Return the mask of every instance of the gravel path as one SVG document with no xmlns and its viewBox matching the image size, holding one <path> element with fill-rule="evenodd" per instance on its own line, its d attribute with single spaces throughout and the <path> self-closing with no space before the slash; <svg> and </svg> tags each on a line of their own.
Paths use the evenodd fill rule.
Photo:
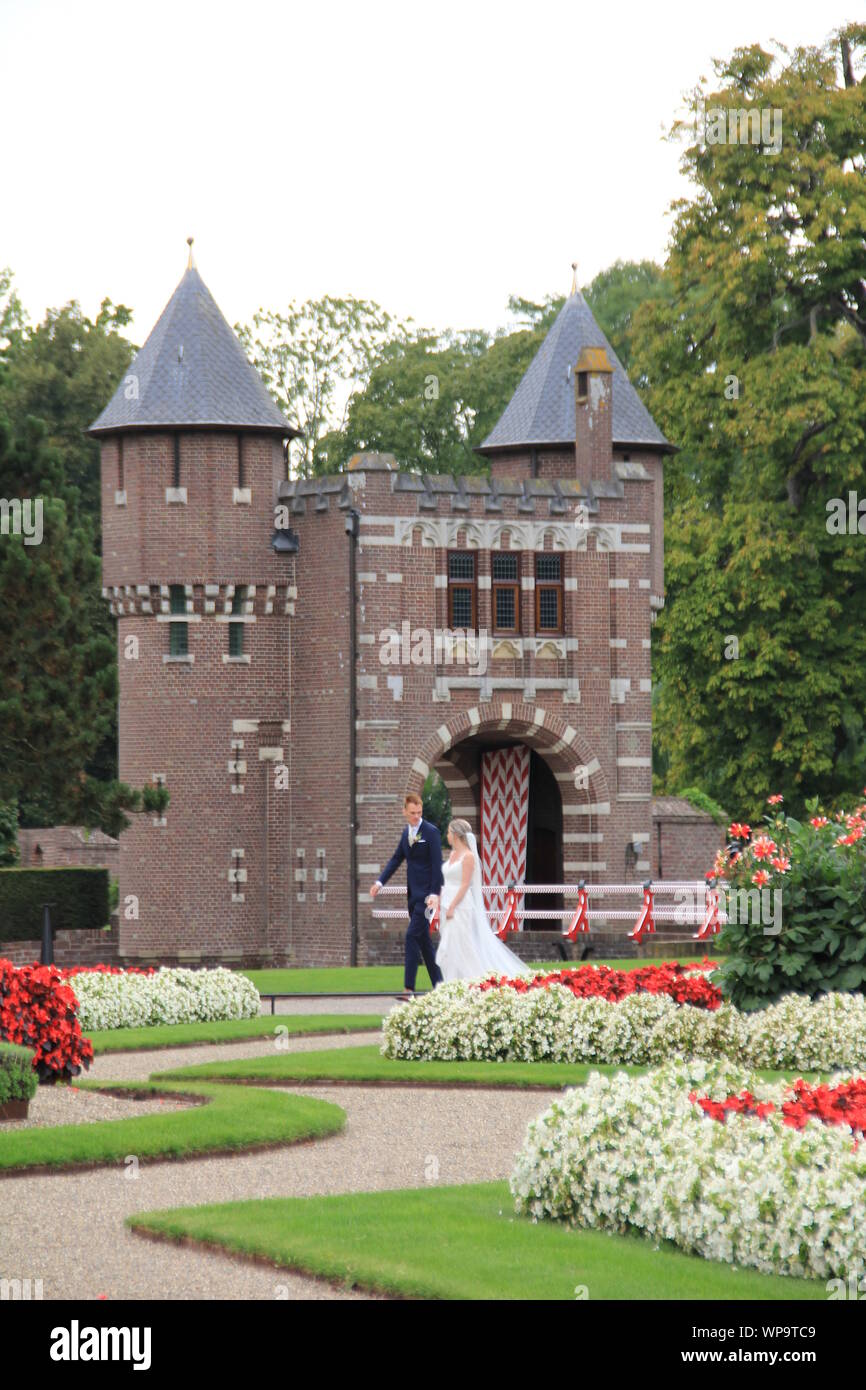
<svg viewBox="0 0 866 1390">
<path fill-rule="evenodd" d="M 45 1299 L 145 1299 L 337 1299 L 365 1297 L 302 1276 L 227 1259 L 221 1255 L 147 1241 L 124 1230 L 123 1218 L 133 1211 L 271 1196 L 301 1196 L 490 1180 L 506 1177 L 529 1120 L 546 1108 L 543 1094 L 496 1090 L 451 1091 L 416 1088 L 327 1087 L 304 1087 L 303 1093 L 335 1102 L 348 1112 L 346 1131 L 316 1143 L 227 1158 L 142 1163 L 137 1181 L 124 1177 L 124 1168 L 0 1180 L 0 1277 L 42 1279 Z M 155 1070 L 207 1060 L 264 1055 L 270 1045 L 257 1044 L 194 1048 L 97 1058 L 89 1074 L 105 1079 L 145 1077 Z M 370 1044 L 380 1036 L 292 1039 L 291 1050 Z"/>
<path fill-rule="evenodd" d="M 167 1097 L 154 1100 L 125 1099 L 63 1085 L 40 1086 L 30 1103 L 27 1119 L 0 1123 L 0 1142 L 4 1134 L 16 1130 L 52 1126 L 89 1123 L 136 1117 L 146 1114 L 187 1108 L 188 1102 Z"/>
</svg>

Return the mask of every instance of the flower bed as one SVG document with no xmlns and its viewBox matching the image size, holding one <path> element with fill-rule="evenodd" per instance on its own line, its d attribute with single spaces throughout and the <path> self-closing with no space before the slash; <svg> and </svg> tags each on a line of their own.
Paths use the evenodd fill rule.
<svg viewBox="0 0 866 1390">
<path fill-rule="evenodd" d="M 763 1010 L 746 1013 L 726 1002 L 714 1009 L 678 1004 L 666 994 L 630 994 L 617 1003 L 600 997 L 578 998 L 561 984 L 523 992 L 510 988 L 477 989 L 461 981 L 439 986 L 427 996 L 392 1011 L 385 1020 L 382 1053 L 388 1057 L 415 1060 L 474 1060 L 547 1061 L 655 1065 L 677 1055 L 704 1058 L 735 1056 L 745 1065 L 763 1068 L 831 1071 L 839 1067 L 866 1067 L 866 998 L 859 994 L 828 994 L 813 1002 L 801 995 L 788 995 Z"/>
<path fill-rule="evenodd" d="M 717 1063 L 676 1059 L 642 1077 L 592 1075 L 585 1086 L 571 1090 L 530 1125 L 512 1175 L 511 1188 L 519 1214 L 668 1240 L 688 1252 L 770 1273 L 818 1278 L 845 1276 L 862 1266 L 866 1207 L 866 1146 L 855 1142 L 861 1128 L 846 1121 L 845 1110 L 861 1105 L 866 1081 L 858 1077 L 824 1089 L 771 1084 L 721 1058 Z"/>
<path fill-rule="evenodd" d="M 41 1082 L 65 1080 L 78 1076 L 83 1068 L 89 1067 L 93 1052 L 90 1041 L 82 1036 L 76 995 L 56 967 L 35 965 L 15 968 L 9 960 L 0 959 L 0 1039 L 28 1048 L 34 1054 L 33 1065 Z"/>
<path fill-rule="evenodd" d="M 521 994 L 536 989 L 547 989 L 556 984 L 563 985 L 577 998 L 600 997 L 615 1003 L 633 993 L 668 994 L 674 1001 L 712 1010 L 722 1003 L 722 993 L 707 977 L 707 973 L 716 967 L 717 962 L 706 959 L 696 964 L 666 962 L 630 970 L 618 970 L 610 967 L 589 965 L 553 972 L 540 973 L 528 980 L 524 978 L 491 977 L 475 986 L 483 991 L 495 988 L 510 988 Z"/>
<path fill-rule="evenodd" d="M 817 800 L 806 802 L 809 823 L 802 823 L 781 810 L 782 795 L 768 797 L 769 808 L 760 831 L 736 820 L 728 827 L 729 844 L 717 854 L 713 873 L 727 881 L 727 921 L 717 945 L 728 957 L 714 978 L 725 997 L 741 1008 L 759 1008 L 791 990 L 812 996 L 831 991 L 866 991 L 866 801 L 833 817 L 820 813 Z"/>
<path fill-rule="evenodd" d="M 112 973 L 104 969 L 76 972 L 73 987 L 78 1000 L 81 1025 L 86 1031 L 254 1017 L 260 1012 L 260 996 L 252 982 L 244 976 L 221 967 L 209 970 L 161 968 L 151 973 Z"/>
</svg>

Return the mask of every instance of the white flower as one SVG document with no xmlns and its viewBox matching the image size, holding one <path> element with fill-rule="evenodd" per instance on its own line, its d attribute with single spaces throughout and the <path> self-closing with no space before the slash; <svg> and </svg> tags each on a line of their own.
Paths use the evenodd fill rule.
<svg viewBox="0 0 866 1390">
<path fill-rule="evenodd" d="M 216 969 L 195 971 L 187 969 L 161 968 L 152 975 L 88 973 L 77 974 L 68 981 L 79 1003 L 79 1019 L 84 1033 L 107 1029 L 253 1017 L 260 1012 L 260 995 L 248 978 L 221 967 Z"/>
</svg>

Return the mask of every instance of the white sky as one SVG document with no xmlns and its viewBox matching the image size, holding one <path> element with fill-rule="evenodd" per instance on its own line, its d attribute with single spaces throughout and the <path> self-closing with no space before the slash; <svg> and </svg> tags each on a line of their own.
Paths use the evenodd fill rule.
<svg viewBox="0 0 866 1390">
<path fill-rule="evenodd" d="M 327 293 L 365 296 L 428 327 L 495 327 L 505 322 L 507 295 L 568 291 L 573 258 L 582 284 L 617 258 L 663 258 L 670 201 L 688 190 L 678 171 L 679 147 L 661 139 L 699 76 L 712 77 L 711 59 L 753 42 L 820 43 L 832 29 L 858 16 L 855 0 L 756 0 L 748 6 L 669 0 L 658 3 L 562 3 L 558 0 L 312 1 L 303 5 L 265 0 L 146 0 L 0 0 L 0 84 L 4 124 L 0 202 L 0 266 L 10 265 L 30 318 L 75 297 L 92 316 L 104 295 L 135 310 L 131 336 L 142 343 L 184 270 L 190 233 L 200 271 L 230 322 L 249 319 L 255 310 Z"/>
</svg>

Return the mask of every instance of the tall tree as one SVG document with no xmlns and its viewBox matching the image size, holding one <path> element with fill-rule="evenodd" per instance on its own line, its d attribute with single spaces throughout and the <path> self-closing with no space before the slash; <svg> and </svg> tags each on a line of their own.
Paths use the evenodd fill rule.
<svg viewBox="0 0 866 1390">
<path fill-rule="evenodd" d="M 345 409 L 352 391 L 365 381 L 379 352 L 394 351 L 406 336 L 406 327 L 373 302 L 350 297 L 343 299 L 327 296 L 319 300 L 290 304 L 285 313 L 260 309 L 249 326 L 235 325 L 241 342 L 289 420 L 303 431 L 303 438 L 292 443 L 293 466 L 299 476 L 312 476 L 322 471 L 322 437 L 345 424 Z"/>
<path fill-rule="evenodd" d="M 663 295 L 663 281 L 662 268 L 651 261 L 629 262 L 618 260 L 613 265 L 599 273 L 582 292 L 595 317 L 627 372 L 631 372 L 633 340 L 633 319 L 638 307 Z"/>
<path fill-rule="evenodd" d="M 849 80 L 862 57 L 866 28 L 853 25 L 823 46 L 771 54 L 754 45 L 716 65 L 718 87 L 692 93 L 698 121 L 677 123 L 672 135 L 688 139 L 682 165 L 697 187 L 694 197 L 678 202 L 662 293 L 635 313 L 632 330 L 635 360 L 652 412 L 681 451 L 666 468 L 666 606 L 655 631 L 656 733 L 669 788 L 693 782 L 738 813 L 755 816 L 768 792 L 779 791 L 796 804 L 815 792 L 830 802 L 851 795 L 866 775 L 862 670 L 866 664 L 866 549 L 862 532 L 831 529 L 833 498 L 866 497 L 866 281 L 863 270 L 866 245 L 866 87 Z"/>
<path fill-rule="evenodd" d="M 7 355 L 7 368 L 0 395 L 5 412 L 17 428 L 31 415 L 46 422 L 46 445 L 58 451 L 65 498 L 71 504 L 77 491 L 82 509 L 94 522 L 98 531 L 100 504 L 99 447 L 84 433 L 108 401 L 127 368 L 134 349 L 122 332 L 132 319 L 130 310 L 105 298 L 95 319 L 89 319 L 74 300 L 57 310 L 49 310 L 43 322 L 32 329 L 16 332 Z"/>
<path fill-rule="evenodd" d="M 4 491 L 8 520 L 0 546 L 0 609 L 5 634 L 0 649 L 0 800 L 18 800 L 26 822 L 27 807 L 61 821 L 74 811 L 86 764 L 100 745 L 115 717 L 116 679 L 114 642 L 94 628 L 88 596 L 98 582 L 99 566 L 88 524 L 74 521 L 57 484 L 63 467 L 56 453 L 46 447 L 44 422 L 31 419 L 17 438 L 6 421 L 0 421 L 0 477 L 17 485 Z"/>
<path fill-rule="evenodd" d="M 25 545 L 22 537 L 4 536 L 0 544 L 0 603 L 11 632 L 0 659 L 0 727 L 15 732 L 18 754 L 6 765 L 24 824 L 52 824 L 80 816 L 112 833 L 122 824 L 116 782 L 116 660 L 113 622 L 100 595 L 99 447 L 83 433 L 111 396 L 134 351 L 122 332 L 130 320 L 130 310 L 104 299 L 96 319 L 88 319 L 75 301 L 48 313 L 42 323 L 31 329 L 11 288 L 11 274 L 0 277 L 0 496 L 8 501 L 42 498 L 44 537 L 40 545 Z M 46 721 L 48 760 L 27 753 L 27 730 Z M 66 656 L 52 645 L 60 634 L 75 645 Z M 11 649 L 20 643 L 18 659 Z"/>
</svg>

